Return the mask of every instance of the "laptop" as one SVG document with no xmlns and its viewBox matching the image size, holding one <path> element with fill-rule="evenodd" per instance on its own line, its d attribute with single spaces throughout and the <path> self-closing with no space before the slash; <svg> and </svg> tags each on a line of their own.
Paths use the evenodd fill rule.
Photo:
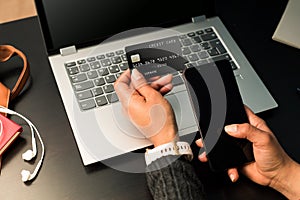
<svg viewBox="0 0 300 200">
<path fill-rule="evenodd" d="M 110 0 L 35 0 L 36 7 L 50 65 L 64 105 L 84 166 L 135 151 L 151 145 L 130 122 L 124 114 L 113 87 L 113 83 L 128 66 L 125 47 L 174 36 L 178 37 L 182 45 L 182 54 L 188 62 L 186 66 L 197 65 L 222 59 L 229 60 L 233 68 L 243 101 L 247 105 L 256 113 L 274 108 L 278 105 L 235 42 L 219 17 L 215 15 L 214 1 L 208 0 L 187 0 L 182 3 L 166 0 L 163 4 L 157 0 L 128 0 L 124 1 Z M 179 135 L 183 136 L 197 131 L 197 125 L 185 86 L 182 80 L 182 75 L 180 71 L 174 73 L 174 89 L 166 96 L 174 110 L 179 129 Z"/>
</svg>

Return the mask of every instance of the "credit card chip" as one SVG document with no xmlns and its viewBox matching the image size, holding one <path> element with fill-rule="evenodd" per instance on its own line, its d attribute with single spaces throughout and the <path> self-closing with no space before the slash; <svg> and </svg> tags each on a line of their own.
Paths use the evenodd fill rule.
<svg viewBox="0 0 300 200">
<path fill-rule="evenodd" d="M 140 62 L 140 55 L 138 54 L 133 54 L 135 55 L 131 55 L 131 59 L 132 63 Z"/>
</svg>

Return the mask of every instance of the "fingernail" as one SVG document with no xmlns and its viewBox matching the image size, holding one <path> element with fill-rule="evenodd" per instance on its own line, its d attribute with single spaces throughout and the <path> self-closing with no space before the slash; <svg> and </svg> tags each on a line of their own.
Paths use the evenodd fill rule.
<svg viewBox="0 0 300 200">
<path fill-rule="evenodd" d="M 172 74 L 168 74 L 162 77 L 167 79 L 169 78 L 172 78 L 174 76 Z"/>
<path fill-rule="evenodd" d="M 230 174 L 229 176 L 232 182 L 235 182 L 235 178 L 234 174 Z"/>
<path fill-rule="evenodd" d="M 196 142 L 200 142 L 201 143 L 202 142 L 202 138 L 198 139 L 197 138 Z"/>
<path fill-rule="evenodd" d="M 228 125 L 226 126 L 225 127 L 225 131 L 228 132 L 236 132 L 237 130 L 237 125 Z"/>
<path fill-rule="evenodd" d="M 138 80 L 142 78 L 142 76 L 140 72 L 139 73 L 137 69 L 133 69 L 132 72 L 131 77 L 136 80 Z"/>
<path fill-rule="evenodd" d="M 199 157 L 201 159 L 206 157 L 206 152 L 204 152 L 200 154 Z"/>
</svg>

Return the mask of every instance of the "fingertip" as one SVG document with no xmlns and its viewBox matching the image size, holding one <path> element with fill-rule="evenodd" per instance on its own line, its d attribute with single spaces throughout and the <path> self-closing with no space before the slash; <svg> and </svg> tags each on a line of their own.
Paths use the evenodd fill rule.
<svg viewBox="0 0 300 200">
<path fill-rule="evenodd" d="M 201 153 L 198 157 L 198 159 L 202 162 L 207 162 L 208 160 L 207 155 L 206 157 L 206 152 Z"/>
<path fill-rule="evenodd" d="M 169 84 L 168 84 L 164 86 L 160 89 L 160 93 L 164 95 L 165 94 L 166 94 L 172 90 L 173 86 L 171 83 Z"/>
<path fill-rule="evenodd" d="M 173 75 L 172 74 L 168 74 L 165 76 L 168 81 L 169 79 L 169 82 L 171 82 L 173 78 Z"/>
<path fill-rule="evenodd" d="M 150 85 L 155 89 L 160 91 L 163 90 L 168 92 L 173 88 L 172 81 L 172 76 L 173 78 L 172 74 L 168 74 L 162 77 L 158 76 L 160 77 L 154 78 L 156 79 L 151 78 L 152 80 Z"/>
<path fill-rule="evenodd" d="M 132 79 L 137 80 L 141 79 L 142 78 L 142 74 L 136 69 L 133 69 L 131 75 Z"/>
<path fill-rule="evenodd" d="M 232 125 L 228 125 L 224 127 L 224 130 L 228 133 L 233 133 L 237 132 L 237 128 L 238 128 L 236 124 L 230 124 Z"/>
<path fill-rule="evenodd" d="M 232 183 L 233 181 L 233 183 L 236 182 L 238 180 L 239 176 L 238 172 L 236 168 L 230 168 L 232 169 L 228 169 L 228 175 Z"/>
<path fill-rule="evenodd" d="M 229 176 L 232 182 L 235 182 L 236 180 L 236 179 L 234 174 L 230 174 Z"/>
<path fill-rule="evenodd" d="M 203 146 L 203 141 L 201 137 L 199 140 L 198 138 L 195 142 L 198 147 L 202 148 L 204 145 Z"/>
<path fill-rule="evenodd" d="M 163 87 L 167 89 L 170 91 L 173 89 L 173 84 L 172 83 L 169 83 Z"/>
<path fill-rule="evenodd" d="M 233 124 L 229 125 L 226 125 L 224 128 L 225 132 L 229 135 L 233 137 L 240 138 L 245 138 L 246 136 L 244 134 L 245 125 L 243 124 Z"/>
<path fill-rule="evenodd" d="M 148 85 L 147 81 L 146 80 L 143 75 L 143 74 L 140 73 L 137 69 L 133 69 L 131 75 L 132 84 L 134 88 L 134 89 L 138 90 L 146 85 Z"/>
</svg>

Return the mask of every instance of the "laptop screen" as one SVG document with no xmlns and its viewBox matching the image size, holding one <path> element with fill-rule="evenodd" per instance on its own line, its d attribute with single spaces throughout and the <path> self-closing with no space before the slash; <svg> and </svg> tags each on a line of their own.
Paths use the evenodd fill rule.
<svg viewBox="0 0 300 200">
<path fill-rule="evenodd" d="M 205 15 L 210 18 L 214 13 L 214 5 L 212 0 L 187 0 L 177 3 L 173 0 L 86 0 L 35 0 L 35 3 L 47 48 L 48 54 L 58 53 L 60 48 L 62 48 L 74 45 L 78 48 L 99 43 L 108 37 L 126 30 L 143 27 L 170 27 L 182 23 L 191 22 L 191 18 L 196 16 Z"/>
</svg>

